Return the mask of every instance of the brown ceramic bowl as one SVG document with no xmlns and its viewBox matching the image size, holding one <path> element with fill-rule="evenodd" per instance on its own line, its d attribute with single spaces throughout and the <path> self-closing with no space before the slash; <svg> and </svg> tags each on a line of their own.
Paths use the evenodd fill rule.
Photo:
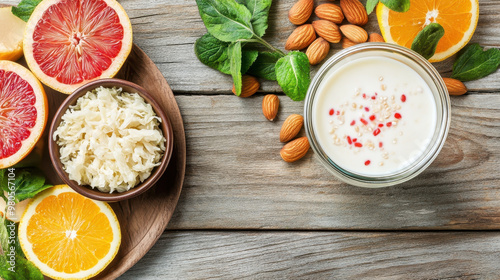
<svg viewBox="0 0 500 280">
<path fill-rule="evenodd" d="M 50 157 L 56 171 L 63 181 L 78 193 L 92 199 L 111 202 L 125 200 L 140 195 L 152 187 L 164 173 L 170 160 L 173 150 L 173 134 L 171 125 L 169 119 L 155 100 L 140 86 L 128 81 L 117 79 L 101 79 L 90 82 L 79 88 L 73 93 L 61 104 L 52 121 L 49 132 L 49 151 Z M 52 137 L 55 131 L 61 122 L 61 118 L 70 106 L 76 104 L 77 99 L 92 90 L 100 86 L 107 87 L 121 87 L 124 92 L 137 93 L 144 98 L 144 100 L 152 106 L 157 115 L 162 120 L 161 124 L 161 128 L 166 141 L 165 145 L 166 149 L 164 154 L 161 160 L 161 164 L 153 169 L 150 177 L 130 190 L 120 193 L 117 192 L 109 193 L 102 192 L 97 189 L 93 189 L 89 186 L 83 186 L 72 180 L 70 180 L 68 175 L 64 169 L 60 159 L 59 147 Z"/>
</svg>

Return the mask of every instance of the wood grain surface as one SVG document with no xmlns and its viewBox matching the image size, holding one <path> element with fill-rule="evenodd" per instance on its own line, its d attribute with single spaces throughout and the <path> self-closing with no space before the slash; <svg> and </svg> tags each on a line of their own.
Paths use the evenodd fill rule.
<svg viewBox="0 0 500 280">
<path fill-rule="evenodd" d="M 194 0 L 119 0 L 131 18 L 135 43 L 142 48 L 158 67 L 172 88 L 184 119 L 187 147 L 187 164 L 185 184 L 178 205 L 167 230 L 149 253 L 119 279 L 426 279 L 500 279 L 498 268 L 500 249 L 500 71 L 483 79 L 466 83 L 470 94 L 452 98 L 452 122 L 450 134 L 443 150 L 435 162 L 422 175 L 403 185 L 382 189 L 365 189 L 343 185 L 321 166 L 310 151 L 304 159 L 294 164 L 287 164 L 280 159 L 279 152 L 282 145 L 279 141 L 280 125 L 289 114 L 303 112 L 303 102 L 293 102 L 285 96 L 274 82 L 263 82 L 260 93 L 248 99 L 235 98 L 231 93 L 232 79 L 198 62 L 193 50 L 194 41 L 206 32 Z M 500 0 L 480 0 L 480 23 L 472 40 L 486 47 L 500 47 Z M 270 27 L 264 39 L 283 50 L 286 39 L 295 27 L 287 20 L 287 13 L 296 0 L 274 0 L 270 17 Z M 277 91 L 281 101 L 278 120 L 272 123 L 265 120 L 260 109 L 263 94 Z M 444 76 L 451 76 L 452 58 L 435 65 Z M 379 32 L 376 17 L 373 13 L 366 27 L 369 32 Z M 338 43 L 332 46 L 329 57 L 341 49 Z M 332 1 L 315 0 L 316 4 Z M 19 1 L 7 0 L 12 5 Z"/>
</svg>

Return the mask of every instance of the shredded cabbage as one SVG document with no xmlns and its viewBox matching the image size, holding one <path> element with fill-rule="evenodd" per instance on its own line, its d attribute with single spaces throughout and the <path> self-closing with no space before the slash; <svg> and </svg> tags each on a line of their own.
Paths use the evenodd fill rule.
<svg viewBox="0 0 500 280">
<path fill-rule="evenodd" d="M 60 147 L 60 157 L 63 167 L 71 179 L 82 185 L 88 185 L 101 191 L 110 193 L 114 191 L 123 192 L 129 190 L 149 177 L 154 167 L 158 166 L 165 151 L 165 139 L 159 126 L 161 120 L 155 113 L 151 105 L 136 93 L 122 92 L 122 88 L 108 88 L 101 87 L 88 92 L 77 100 L 76 105 L 70 107 L 62 117 L 61 123 L 54 133 L 53 138 Z"/>
</svg>

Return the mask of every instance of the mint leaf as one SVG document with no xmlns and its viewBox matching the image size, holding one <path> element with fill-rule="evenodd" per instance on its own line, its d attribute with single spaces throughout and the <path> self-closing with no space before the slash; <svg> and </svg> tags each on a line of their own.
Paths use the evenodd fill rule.
<svg viewBox="0 0 500 280">
<path fill-rule="evenodd" d="M 207 33 L 197 40 L 195 44 L 195 53 L 199 60 L 204 64 L 225 74 L 230 74 L 230 66 L 228 52 L 229 43 L 220 41 L 209 33 Z"/>
<path fill-rule="evenodd" d="M 242 46 L 241 41 L 236 41 L 238 42 L 232 43 L 229 47 L 228 52 L 230 59 L 230 68 L 233 81 L 235 88 L 236 94 L 238 97 L 241 93 L 242 87 L 242 75 L 241 71 L 242 61 Z"/>
<path fill-rule="evenodd" d="M 478 44 L 471 44 L 458 53 L 458 57 L 453 66 L 452 74 L 452 78 L 464 81 L 469 81 L 482 78 L 496 71 L 500 64 L 500 50 L 496 48 L 492 48 L 486 51 Z"/>
<path fill-rule="evenodd" d="M 295 101 L 300 101 L 304 99 L 306 95 L 310 82 L 310 66 L 308 58 L 306 54 L 298 51 L 291 51 L 286 56 L 279 59 L 276 64 L 276 75 L 278 83 L 281 87 L 286 95 Z"/>
<path fill-rule="evenodd" d="M 14 174 L 15 180 L 8 181 L 8 171 L 3 171 L 4 176 L 0 176 L 0 185 L 4 192 L 15 192 L 15 199 L 17 203 L 21 201 L 29 198 L 33 198 L 35 195 L 44 190 L 51 187 L 51 185 L 45 185 L 45 178 L 43 174 L 40 170 L 33 168 L 24 168 L 22 169 L 15 169 Z M 10 188 L 14 187 L 14 190 L 10 189 Z"/>
<path fill-rule="evenodd" d="M 258 51 L 254 50 L 243 50 L 242 53 L 242 58 L 241 73 L 244 74 L 248 71 L 249 68 L 253 65 L 256 60 L 258 56 Z"/>
<path fill-rule="evenodd" d="M 381 2 L 390 9 L 394 11 L 402 13 L 407 12 L 410 8 L 410 0 L 380 0 L 380 2 Z"/>
<path fill-rule="evenodd" d="M 209 33 L 219 40 L 226 42 L 233 42 L 240 39 L 250 39 L 255 35 L 251 24 L 251 13 L 245 6 L 237 3 L 233 0 L 196 0 L 200 15 Z"/>
<path fill-rule="evenodd" d="M 0 258 L 0 277 L 5 280 L 44 280 L 44 276 L 37 267 L 36 267 L 30 262 L 24 258 L 17 255 L 15 257 L 15 266 L 14 268 L 8 263 L 9 259 L 3 254 Z M 15 269 L 13 271 L 11 269 Z"/>
<path fill-rule="evenodd" d="M 261 37 L 264 35 L 268 27 L 268 19 L 269 11 L 273 0 L 237 0 L 237 2 L 246 6 L 250 12 L 252 16 L 251 17 L 251 23 L 253 27 L 255 34 Z"/>
<path fill-rule="evenodd" d="M 444 28 L 438 23 L 432 23 L 428 25 L 422 30 L 418 33 L 412 44 L 411 49 L 422 55 L 424 58 L 429 59 L 434 55 L 438 44 L 441 38 L 444 36 L 445 32 Z"/>
<path fill-rule="evenodd" d="M 368 15 L 372 13 L 376 6 L 379 2 L 379 0 L 367 0 L 366 4 L 366 8 Z"/>
<path fill-rule="evenodd" d="M 280 53 L 274 52 L 260 52 L 258 57 L 254 64 L 250 68 L 247 73 L 259 77 L 269 80 L 276 80 L 276 73 L 275 69 L 276 63 L 282 56 Z"/>
<path fill-rule="evenodd" d="M 36 7 L 42 0 L 22 0 L 18 5 L 17 7 L 12 7 L 11 10 L 14 15 L 20 18 L 24 21 L 27 22 Z"/>
</svg>

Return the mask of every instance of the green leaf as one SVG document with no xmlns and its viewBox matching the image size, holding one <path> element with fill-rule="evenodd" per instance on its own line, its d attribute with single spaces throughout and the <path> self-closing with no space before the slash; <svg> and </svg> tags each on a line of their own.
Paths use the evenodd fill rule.
<svg viewBox="0 0 500 280">
<path fill-rule="evenodd" d="M 11 10 L 14 15 L 20 18 L 24 21 L 27 22 L 36 7 L 42 0 L 23 0 L 16 6 L 18 7 L 12 7 Z"/>
<path fill-rule="evenodd" d="M 220 41 L 209 33 L 207 33 L 197 40 L 195 44 L 195 53 L 199 60 L 206 65 L 223 73 L 227 74 L 231 74 L 230 67 L 230 63 L 229 59 L 228 52 L 229 43 Z"/>
<path fill-rule="evenodd" d="M 241 73 L 243 74 L 247 73 L 247 72 L 252 65 L 253 65 L 258 57 L 259 54 L 258 51 L 254 50 L 243 50 L 242 54 L 242 58 Z"/>
<path fill-rule="evenodd" d="M 36 267 L 30 262 L 24 258 L 16 255 L 14 263 L 15 267 L 12 268 L 11 264 L 9 262 L 8 256 L 2 255 L 0 258 L 0 277 L 5 280 L 44 280 L 44 276 L 37 267 Z"/>
<path fill-rule="evenodd" d="M 247 73 L 255 76 L 263 78 L 269 80 L 276 80 L 276 73 L 275 69 L 276 63 L 282 56 L 280 53 L 274 52 L 260 52 L 258 57 L 254 64 L 250 68 Z"/>
<path fill-rule="evenodd" d="M 424 58 L 429 59 L 435 54 L 436 48 L 441 38 L 444 36 L 445 32 L 444 28 L 438 23 L 432 23 L 428 25 L 421 31 L 417 35 L 412 44 L 411 49 L 422 55 Z"/>
<path fill-rule="evenodd" d="M 379 0 L 367 0 L 366 4 L 366 8 L 368 15 L 372 13 L 376 6 L 379 2 Z"/>
<path fill-rule="evenodd" d="M 250 12 L 252 16 L 251 17 L 251 23 L 256 34 L 261 37 L 264 35 L 268 27 L 268 21 L 269 11 L 273 0 L 237 0 L 237 2 L 246 6 Z"/>
<path fill-rule="evenodd" d="M 310 82 L 310 65 L 306 54 L 298 51 L 288 52 L 286 56 L 279 59 L 276 64 L 276 75 L 278 83 L 281 87 L 286 95 L 295 101 L 300 101 L 304 99 L 306 95 Z"/>
<path fill-rule="evenodd" d="M 0 185 L 4 191 L 9 192 L 15 192 L 15 197 L 16 203 L 29 198 L 33 198 L 35 195 L 44 190 L 51 187 L 51 185 L 45 185 L 45 178 L 43 174 L 40 170 L 33 168 L 24 168 L 22 169 L 15 169 L 14 174 L 15 180 L 9 181 L 5 173 L 1 177 Z M 8 170 L 6 174 L 10 173 Z"/>
<path fill-rule="evenodd" d="M 478 44 L 471 44 L 458 53 L 458 57 L 453 66 L 452 78 L 464 81 L 469 81 L 482 78 L 496 71 L 500 64 L 500 49 L 492 48 L 484 52 L 482 47 Z"/>
<path fill-rule="evenodd" d="M 6 221 L 5 216 L 0 216 L 0 244 L 4 253 L 8 251 L 8 236 L 9 236 L 6 225 L 7 219 Z M 3 209 L 0 210 L 5 213 L 5 210 Z"/>
<path fill-rule="evenodd" d="M 410 8 L 410 0 L 380 0 L 381 4 L 382 3 L 390 9 L 394 11 L 402 13 L 407 12 Z"/>
<path fill-rule="evenodd" d="M 232 43 L 229 47 L 228 52 L 230 59 L 230 68 L 233 81 L 235 88 L 236 94 L 238 97 L 241 93 L 242 87 L 242 75 L 241 71 L 242 65 L 242 45 L 241 41 L 237 41 L 239 42 Z"/>
<path fill-rule="evenodd" d="M 200 15 L 209 33 L 218 39 L 225 42 L 233 42 L 242 39 L 250 39 L 255 35 L 251 24 L 251 12 L 243 5 L 239 4 L 233 0 L 196 0 Z"/>
</svg>

